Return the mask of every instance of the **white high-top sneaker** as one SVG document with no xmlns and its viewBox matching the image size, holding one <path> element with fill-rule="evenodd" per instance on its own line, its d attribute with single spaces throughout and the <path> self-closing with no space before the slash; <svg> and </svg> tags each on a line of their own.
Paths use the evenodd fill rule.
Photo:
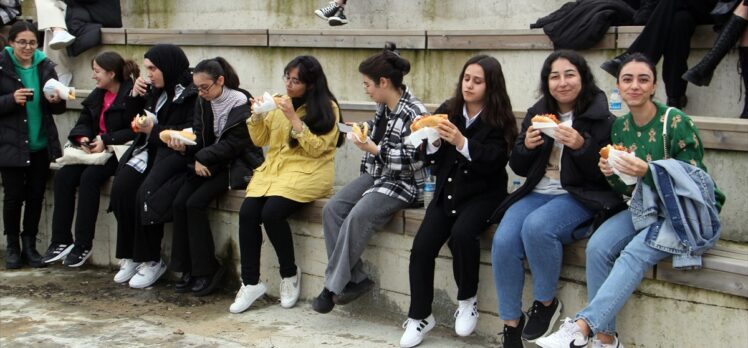
<svg viewBox="0 0 748 348">
<path fill-rule="evenodd" d="M 235 300 L 232 304 L 229 309 L 231 313 L 237 314 L 242 312 L 248 309 L 255 300 L 264 295 L 267 289 L 264 283 L 260 282 L 255 285 L 246 285 L 242 284 L 242 286 L 239 290 L 235 298 Z"/>
<path fill-rule="evenodd" d="M 458 309 L 456 311 L 454 315 L 455 319 L 455 332 L 460 336 L 467 336 L 472 333 L 477 325 L 477 321 L 479 315 L 477 307 L 477 299 L 475 296 L 463 301 L 459 301 Z"/>
<path fill-rule="evenodd" d="M 435 319 L 432 313 L 425 319 L 420 320 L 408 318 L 403 324 L 405 331 L 402 336 L 400 342 L 400 346 L 404 348 L 408 348 L 416 346 L 421 343 L 428 332 L 434 328 L 435 324 Z"/>
</svg>

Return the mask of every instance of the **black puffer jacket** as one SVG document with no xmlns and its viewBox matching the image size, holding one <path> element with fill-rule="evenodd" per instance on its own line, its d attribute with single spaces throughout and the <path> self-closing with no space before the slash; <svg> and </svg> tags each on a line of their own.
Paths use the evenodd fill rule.
<svg viewBox="0 0 748 348">
<path fill-rule="evenodd" d="M 254 169 L 264 162 L 263 150 L 252 143 L 245 121 L 251 113 L 248 103 L 233 108 L 229 113 L 225 127 L 220 136 L 216 138 L 213 126 L 214 122 L 214 115 L 210 102 L 202 98 L 198 98 L 193 125 L 193 130 L 197 136 L 197 145 L 188 147 L 188 152 L 193 153 L 196 160 L 207 167 L 213 172 L 226 167 L 229 167 L 229 188 L 234 189 L 244 189 L 248 183 Z M 238 90 L 246 95 L 248 99 L 252 97 L 246 90 Z"/>
<path fill-rule="evenodd" d="M 598 166 L 600 148 L 610 143 L 611 128 L 615 118 L 609 111 L 606 96 L 602 91 L 598 91 L 594 100 L 584 113 L 574 116 L 572 126 L 585 140 L 581 149 L 575 150 L 564 147 L 560 162 L 560 179 L 562 187 L 581 203 L 596 213 L 593 226 L 597 227 L 606 219 L 625 207 L 621 196 L 611 188 Z M 523 145 L 528 127 L 532 124 L 531 119 L 534 115 L 550 113 L 542 99 L 529 109 L 522 123 L 522 129 L 515 143 L 509 162 L 510 168 L 518 175 L 526 178 L 525 183 L 518 189 L 505 199 L 490 219 L 494 222 L 498 222 L 509 207 L 523 197 L 531 192 L 544 176 L 554 143 L 554 139 L 543 134 L 544 143 L 540 147 L 530 150 Z"/>
<path fill-rule="evenodd" d="M 127 81 L 122 83 L 114 102 L 104 114 L 104 120 L 107 132 L 100 136 L 105 145 L 120 145 L 134 139 L 136 134 L 130 129 L 130 123 L 135 115 L 132 111 L 128 113 L 126 107 L 126 101 L 132 87 L 132 81 Z M 103 101 L 106 90 L 96 88 L 91 93 L 82 103 L 83 108 L 76 124 L 70 132 L 68 139 L 71 143 L 75 143 L 78 137 L 86 137 L 92 140 L 100 131 L 99 116 L 103 107 Z"/>
<path fill-rule="evenodd" d="M 11 59 L 4 49 L 0 53 L 0 167 L 24 167 L 29 165 L 28 129 L 26 123 L 27 119 L 26 108 L 16 104 L 13 94 L 17 89 L 24 88 Z M 50 162 L 62 156 L 62 152 L 57 129 L 52 114 L 62 114 L 67 110 L 65 101 L 53 104 L 48 102 L 37 90 L 35 97 L 41 101 L 42 115 L 42 126 L 47 138 L 47 146 Z M 58 79 L 54 69 L 55 64 L 48 59 L 44 59 L 37 67 L 39 74 L 40 87 L 44 85 L 50 78 Z"/>
</svg>

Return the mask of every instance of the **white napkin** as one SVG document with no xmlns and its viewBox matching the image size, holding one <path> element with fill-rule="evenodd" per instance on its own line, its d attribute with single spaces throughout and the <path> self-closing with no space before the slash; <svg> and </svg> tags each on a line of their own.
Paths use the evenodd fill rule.
<svg viewBox="0 0 748 348">
<path fill-rule="evenodd" d="M 427 139 L 427 143 L 432 143 L 439 139 L 440 137 L 438 132 L 435 128 L 431 127 L 425 127 L 427 128 L 422 128 L 412 133 L 408 136 L 408 140 L 415 148 L 421 145 L 423 139 Z"/>
<path fill-rule="evenodd" d="M 543 133 L 555 139 L 555 131 L 558 127 L 558 124 L 551 122 L 533 122 L 532 124 L 534 128 L 539 130 Z M 562 124 L 570 127 L 573 121 L 569 120 L 561 123 Z"/>
<path fill-rule="evenodd" d="M 43 88 L 43 92 L 48 96 L 53 95 L 56 90 L 62 100 L 69 100 L 71 90 L 74 95 L 75 93 L 75 87 L 70 87 L 66 86 L 57 80 L 55 79 L 49 79 L 45 84 Z"/>
<path fill-rule="evenodd" d="M 612 168 L 614 173 L 627 185 L 632 185 L 637 183 L 637 177 L 621 173 L 616 167 L 617 160 L 622 157 L 636 157 L 633 153 L 628 152 L 614 149 L 610 149 L 608 157 L 608 165 Z"/>
<path fill-rule="evenodd" d="M 369 138 L 367 136 L 367 138 L 362 140 L 358 135 L 352 132 L 348 132 L 347 134 L 346 132 L 346 138 L 350 140 L 355 140 L 361 143 L 365 143 L 368 142 Z"/>
<path fill-rule="evenodd" d="M 276 109 L 277 107 L 273 98 L 268 92 L 264 92 L 262 98 L 262 102 L 260 103 L 258 98 L 252 105 L 252 111 L 257 114 L 266 113 Z"/>
</svg>

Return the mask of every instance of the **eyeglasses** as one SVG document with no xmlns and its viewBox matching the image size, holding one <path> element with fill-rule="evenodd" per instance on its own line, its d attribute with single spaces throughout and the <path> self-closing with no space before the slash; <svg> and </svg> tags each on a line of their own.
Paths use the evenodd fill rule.
<svg viewBox="0 0 748 348">
<path fill-rule="evenodd" d="M 285 83 L 289 83 L 289 81 L 292 85 L 296 85 L 297 86 L 303 84 L 298 78 L 293 77 L 293 78 L 286 74 L 287 75 L 283 75 L 283 80 Z"/>
<path fill-rule="evenodd" d="M 24 47 L 31 47 L 31 48 L 39 46 L 37 41 L 15 40 L 17 41 L 15 41 L 14 42 L 18 45 Z"/>
<path fill-rule="evenodd" d="M 208 93 L 212 87 L 216 84 L 215 81 L 213 83 L 206 87 L 199 86 L 197 87 L 198 91 L 204 93 Z"/>
</svg>

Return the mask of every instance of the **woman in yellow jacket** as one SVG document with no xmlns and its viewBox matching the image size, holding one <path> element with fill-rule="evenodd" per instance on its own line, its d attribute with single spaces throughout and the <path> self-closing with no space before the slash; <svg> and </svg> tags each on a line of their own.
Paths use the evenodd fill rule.
<svg viewBox="0 0 748 348">
<path fill-rule="evenodd" d="M 337 146 L 342 144 L 343 138 L 337 127 L 340 117 L 336 98 L 329 90 L 324 72 L 319 62 L 313 56 L 298 56 L 285 67 L 283 77 L 288 98 L 280 98 L 276 103 L 278 108 L 266 114 L 254 113 L 247 121 L 251 138 L 256 146 L 268 146 L 265 163 L 257 168 L 247 188 L 247 194 L 240 210 L 239 232 L 242 285 L 229 311 L 239 313 L 247 309 L 254 301 L 265 293 L 266 287 L 259 279 L 262 232 L 259 224 L 263 224 L 279 259 L 281 280 L 280 289 L 281 305 L 285 308 L 291 308 L 299 298 L 301 270 L 295 265 L 292 235 L 287 218 L 307 203 L 331 194 L 334 177 L 334 158 Z"/>
</svg>

